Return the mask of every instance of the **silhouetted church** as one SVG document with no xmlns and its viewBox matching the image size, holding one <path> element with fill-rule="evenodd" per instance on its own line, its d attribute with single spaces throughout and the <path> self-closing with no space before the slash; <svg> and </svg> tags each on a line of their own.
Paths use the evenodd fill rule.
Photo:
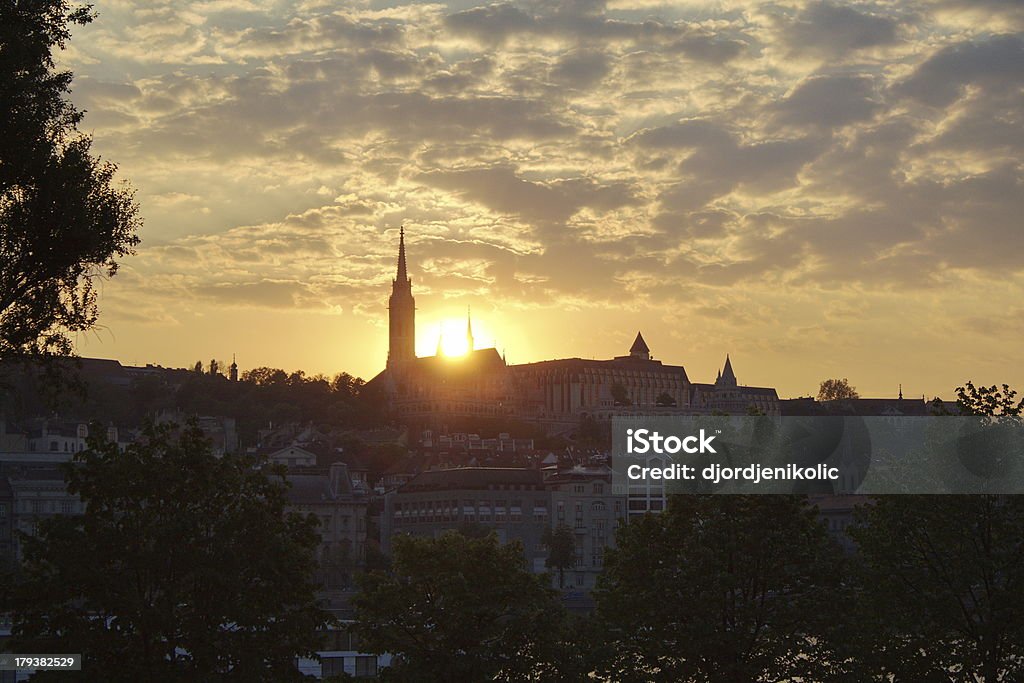
<svg viewBox="0 0 1024 683">
<path fill-rule="evenodd" d="M 699 414 L 715 412 L 744 414 L 753 410 L 770 415 L 779 415 L 779 398 L 774 388 L 739 386 L 728 356 L 714 384 L 692 383 L 683 366 L 667 365 L 654 359 L 640 331 L 626 355 L 604 360 L 569 358 L 509 366 L 494 348 L 474 349 L 471 320 L 467 317 L 468 354 L 451 358 L 438 352 L 435 356 L 417 357 L 415 351 L 415 302 L 408 270 L 403 227 L 400 234 L 397 270 L 389 300 L 389 345 L 386 369 L 371 382 L 384 388 L 393 414 L 398 420 L 421 427 L 442 428 L 458 418 L 503 417 L 541 424 L 551 433 L 575 429 L 583 416 L 605 421 L 616 415 L 647 414 Z"/>
</svg>

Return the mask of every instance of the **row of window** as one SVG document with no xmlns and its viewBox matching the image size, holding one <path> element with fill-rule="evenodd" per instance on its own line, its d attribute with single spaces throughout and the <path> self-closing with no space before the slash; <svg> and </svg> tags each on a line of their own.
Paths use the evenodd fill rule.
<svg viewBox="0 0 1024 683">
<path fill-rule="evenodd" d="M 21 513 L 46 514 L 58 513 L 63 514 L 76 514 L 79 510 L 79 502 L 75 500 L 36 499 L 34 500 L 20 500 L 14 508 Z M 5 519 L 7 515 L 7 508 L 6 504 L 0 504 L 0 520 Z"/>
</svg>

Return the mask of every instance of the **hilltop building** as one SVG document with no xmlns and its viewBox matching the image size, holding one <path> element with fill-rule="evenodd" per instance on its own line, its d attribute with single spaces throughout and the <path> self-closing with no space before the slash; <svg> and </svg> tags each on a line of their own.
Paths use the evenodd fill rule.
<svg viewBox="0 0 1024 683">
<path fill-rule="evenodd" d="M 389 301 L 389 343 L 386 368 L 370 382 L 384 390 L 395 418 L 416 429 L 443 429 L 464 418 L 513 419 L 542 426 L 549 433 L 567 433 L 577 428 L 583 418 L 606 421 L 617 415 L 743 413 L 754 411 L 769 415 L 780 414 L 779 399 L 775 388 L 740 386 L 728 356 L 714 384 L 691 383 L 684 366 L 669 365 L 655 359 L 642 334 L 638 332 L 627 354 L 606 360 L 566 358 L 510 366 L 495 348 L 474 349 L 471 318 L 467 315 L 467 355 L 449 358 L 439 351 L 433 356 L 417 357 L 415 351 L 415 302 L 408 270 L 404 228 L 400 232 L 397 268 Z"/>
</svg>

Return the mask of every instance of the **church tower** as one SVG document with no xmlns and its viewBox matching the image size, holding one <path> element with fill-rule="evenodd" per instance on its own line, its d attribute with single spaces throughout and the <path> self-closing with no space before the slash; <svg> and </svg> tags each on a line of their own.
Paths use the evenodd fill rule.
<svg viewBox="0 0 1024 683">
<path fill-rule="evenodd" d="M 392 292 L 389 299 L 389 348 L 387 364 L 389 369 L 415 359 L 415 302 L 411 292 L 411 280 L 408 276 L 407 269 L 403 226 L 400 230 L 400 238 L 397 270 L 397 274 L 392 284 Z"/>
</svg>

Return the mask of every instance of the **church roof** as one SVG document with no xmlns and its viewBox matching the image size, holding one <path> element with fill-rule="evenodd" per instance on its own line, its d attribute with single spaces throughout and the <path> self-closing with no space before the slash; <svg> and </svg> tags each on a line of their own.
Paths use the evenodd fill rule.
<svg viewBox="0 0 1024 683">
<path fill-rule="evenodd" d="M 637 353 L 644 354 L 648 354 L 650 350 L 642 336 L 642 334 L 638 331 L 637 335 L 632 345 L 629 350 L 631 354 Z"/>
</svg>

